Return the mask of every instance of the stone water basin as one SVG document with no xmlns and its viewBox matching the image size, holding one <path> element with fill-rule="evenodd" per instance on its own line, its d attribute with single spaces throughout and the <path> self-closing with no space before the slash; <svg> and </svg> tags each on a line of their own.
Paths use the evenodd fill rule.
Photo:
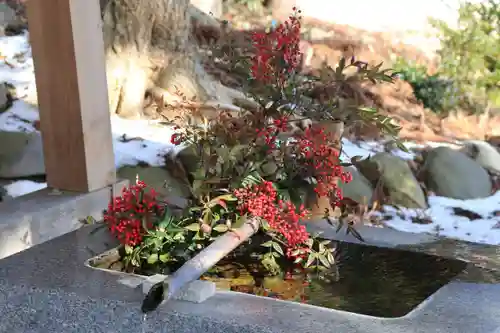
<svg viewBox="0 0 500 333">
<path fill-rule="evenodd" d="M 235 258 L 233 262 L 225 260 L 201 278 L 215 282 L 219 290 L 233 291 L 295 302 L 378 317 L 393 318 L 405 316 L 430 296 L 465 270 L 466 263 L 458 260 L 448 259 L 424 254 L 357 244 L 339 242 L 338 247 L 338 259 L 335 269 L 325 276 L 313 275 L 306 278 L 302 275 L 294 275 L 287 278 L 264 276 L 250 272 Z M 86 265 L 115 274 L 122 269 L 119 250 L 115 249 L 87 260 Z M 131 276 L 141 277 L 141 275 L 125 273 Z"/>
</svg>

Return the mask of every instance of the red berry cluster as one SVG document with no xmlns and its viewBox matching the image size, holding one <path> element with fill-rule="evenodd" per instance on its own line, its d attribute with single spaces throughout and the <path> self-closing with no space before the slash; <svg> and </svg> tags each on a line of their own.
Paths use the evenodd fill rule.
<svg viewBox="0 0 500 333">
<path fill-rule="evenodd" d="M 265 143 L 268 147 L 272 149 L 276 148 L 276 140 L 279 133 L 286 132 L 288 129 L 288 117 L 282 115 L 282 117 L 273 121 L 273 125 L 266 127 L 262 129 L 256 129 L 257 137 L 264 138 Z"/>
<path fill-rule="evenodd" d="M 185 137 L 183 134 L 179 133 L 175 133 L 171 135 L 170 142 L 175 145 L 179 145 L 183 142 L 185 141 Z M 178 126 L 175 126 L 173 127 L 174 131 L 180 130 Z"/>
<path fill-rule="evenodd" d="M 161 208 L 156 199 L 157 195 L 153 188 L 146 192 L 147 186 L 143 181 L 137 181 L 137 183 L 123 189 L 121 196 L 115 198 L 109 203 L 108 208 L 104 213 L 104 220 L 110 231 L 122 244 L 127 245 L 134 246 L 140 243 L 145 232 L 145 228 L 153 228 L 153 219 L 161 213 Z"/>
<path fill-rule="evenodd" d="M 252 38 L 253 44 L 256 50 L 256 54 L 251 59 L 251 73 L 253 78 L 264 83 L 270 83 L 274 78 L 278 78 L 279 82 L 284 82 L 286 75 L 294 71 L 299 65 L 302 54 L 299 47 L 300 39 L 300 30 L 301 26 L 299 12 L 295 7 L 293 9 L 294 13 L 289 19 L 275 29 L 267 33 L 253 33 Z"/>
<path fill-rule="evenodd" d="M 238 189 L 234 191 L 239 203 L 238 208 L 241 214 L 248 214 L 255 217 L 259 217 L 267 221 L 269 225 L 274 231 L 283 236 L 289 248 L 293 248 L 303 243 L 310 237 L 304 225 L 300 225 L 299 221 L 308 215 L 309 211 L 302 206 L 297 209 L 292 202 L 279 200 L 277 192 L 272 182 L 265 181 L 260 184 Z"/>
<path fill-rule="evenodd" d="M 321 127 L 311 127 L 306 129 L 303 135 L 297 137 L 297 144 L 299 152 L 306 162 L 306 165 L 313 168 L 317 184 L 314 190 L 318 196 L 329 196 L 334 203 L 338 205 L 342 199 L 342 192 L 338 185 L 339 180 L 344 183 L 350 182 L 353 176 L 348 172 L 344 171 L 340 164 L 339 153 L 336 149 L 329 145 L 333 141 L 332 134 Z"/>
</svg>

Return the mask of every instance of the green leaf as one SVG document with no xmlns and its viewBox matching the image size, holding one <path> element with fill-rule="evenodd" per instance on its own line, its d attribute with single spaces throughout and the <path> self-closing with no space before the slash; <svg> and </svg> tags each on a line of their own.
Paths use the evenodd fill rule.
<svg viewBox="0 0 500 333">
<path fill-rule="evenodd" d="M 200 230 L 200 224 L 198 223 L 193 223 L 189 225 L 183 228 L 190 231 L 194 231 L 196 232 Z"/>
<path fill-rule="evenodd" d="M 319 260 L 324 267 L 329 268 L 331 267 L 331 265 L 329 261 L 328 260 L 325 255 L 321 254 L 319 254 L 318 257 Z"/>
<path fill-rule="evenodd" d="M 150 255 L 147 259 L 147 263 L 150 264 L 155 264 L 158 260 L 158 254 L 156 253 L 154 253 Z"/>
<path fill-rule="evenodd" d="M 221 233 L 225 232 L 229 230 L 229 227 L 225 224 L 220 224 L 216 225 L 213 229 L 214 230 Z"/>
<path fill-rule="evenodd" d="M 325 245 L 321 243 L 319 243 L 318 246 L 318 251 L 319 253 L 323 253 L 325 250 Z"/>
<path fill-rule="evenodd" d="M 133 252 L 133 247 L 129 245 L 125 245 L 124 249 L 126 254 L 129 255 Z"/>
<path fill-rule="evenodd" d="M 249 146 L 240 144 L 241 145 L 237 145 L 232 148 L 229 154 L 229 158 L 233 161 L 238 161 L 242 152 L 242 150 L 246 149 Z"/>
<path fill-rule="evenodd" d="M 237 220 L 233 223 L 232 224 L 232 228 L 235 229 L 242 227 L 246 222 L 247 220 L 247 216 L 245 215 L 241 216 L 237 216 L 236 219 Z"/>
<path fill-rule="evenodd" d="M 250 175 L 245 176 L 241 183 L 243 187 L 245 187 L 255 185 L 260 183 L 262 179 L 257 173 L 257 175 L 253 174 L 248 174 Z"/>
<path fill-rule="evenodd" d="M 185 240 L 184 233 L 185 232 L 179 232 L 174 235 L 173 240 L 178 241 L 183 241 Z"/>
<path fill-rule="evenodd" d="M 275 242 L 272 241 L 268 241 L 262 244 L 261 245 L 261 246 L 271 248 L 269 247 L 273 247 L 273 243 Z"/>
<path fill-rule="evenodd" d="M 335 259 L 332 252 L 329 251 L 326 256 L 328 261 L 331 265 L 335 264 Z"/>
<path fill-rule="evenodd" d="M 164 263 L 168 262 L 170 257 L 171 256 L 167 253 L 159 255 L 159 257 L 158 257 L 161 262 Z"/>
<path fill-rule="evenodd" d="M 146 238 L 144 242 L 144 245 L 148 247 L 153 246 L 154 248 L 158 248 L 162 243 L 162 239 L 152 236 L 147 238 Z"/>
<path fill-rule="evenodd" d="M 276 242 L 272 242 L 272 246 L 275 251 L 276 249 L 276 253 L 277 252 L 282 256 L 284 256 L 284 253 L 282 247 Z"/>
<path fill-rule="evenodd" d="M 270 230 L 270 226 L 268 222 L 267 221 L 267 220 L 262 219 L 261 222 L 261 226 L 264 231 L 266 231 Z"/>
<path fill-rule="evenodd" d="M 138 259 L 134 257 L 133 259 L 132 257 L 131 263 L 133 266 L 138 267 L 140 266 L 140 264 L 138 260 L 136 260 Z"/>
<path fill-rule="evenodd" d="M 204 180 L 196 180 L 196 178 L 193 182 L 192 187 L 192 191 L 193 193 L 197 193 L 199 190 L 204 184 Z"/>
<path fill-rule="evenodd" d="M 305 265 L 304 264 L 304 268 L 307 268 L 313 264 L 316 259 L 316 253 L 310 253 L 308 257 L 308 259 Z"/>
</svg>

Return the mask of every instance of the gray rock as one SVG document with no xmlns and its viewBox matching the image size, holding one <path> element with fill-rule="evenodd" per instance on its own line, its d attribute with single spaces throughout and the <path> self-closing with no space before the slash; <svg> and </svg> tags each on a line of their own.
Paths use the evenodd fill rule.
<svg viewBox="0 0 500 333">
<path fill-rule="evenodd" d="M 27 133 L 19 132 L 10 132 L 0 131 L 0 178 L 15 178 L 44 175 L 45 171 L 43 148 L 41 134 L 38 132 Z"/>
<path fill-rule="evenodd" d="M 15 11 L 5 3 L 0 3 L 0 25 L 4 26 L 9 24 L 14 23 L 17 21 L 17 16 Z"/>
<path fill-rule="evenodd" d="M 355 167 L 351 166 L 344 169 L 352 174 L 352 181 L 346 184 L 341 182 L 339 185 L 343 192 L 343 196 L 351 199 L 357 202 L 362 204 L 366 203 L 367 204 L 371 202 L 372 197 L 373 193 L 373 189 L 372 185 L 369 180 L 364 177 Z"/>
<path fill-rule="evenodd" d="M 464 153 L 474 160 L 484 168 L 491 172 L 500 173 L 500 152 L 493 146 L 487 142 L 478 140 L 472 140 L 464 143 L 464 147 L 460 151 Z"/>
<path fill-rule="evenodd" d="M 169 197 L 185 197 L 188 190 L 182 186 L 180 182 L 171 176 L 170 172 L 166 169 L 161 167 L 155 167 L 147 166 L 143 167 L 139 166 L 124 166 L 117 170 L 117 174 L 119 178 L 128 180 L 132 183 L 135 183 L 137 177 L 156 190 L 161 195 Z"/>
<path fill-rule="evenodd" d="M 1 83 L 0 86 L 0 113 L 4 112 L 5 111 L 10 107 L 12 103 L 9 97 L 9 93 L 7 85 L 5 83 Z"/>
<path fill-rule="evenodd" d="M 5 3 L 0 3 L 0 36 L 4 36 L 9 28 L 10 27 L 16 27 L 21 25 L 21 22 L 17 15 L 15 11 Z"/>
<path fill-rule="evenodd" d="M 376 154 L 369 159 L 358 162 L 356 166 L 361 173 L 375 186 L 381 180 L 386 196 L 385 203 L 409 208 L 427 208 L 427 203 L 424 193 L 408 164 L 403 160 L 396 156 L 383 152 Z"/>
<path fill-rule="evenodd" d="M 8 92 L 7 87 L 5 84 L 6 83 L 0 83 L 0 113 L 6 110 L 9 102 L 9 100 L 7 97 Z"/>
<path fill-rule="evenodd" d="M 426 156 L 423 168 L 421 170 L 421 175 L 427 187 L 438 195 L 458 199 L 469 199 L 485 197 L 491 195 L 492 185 L 488 174 L 484 168 L 478 163 L 463 153 L 447 147 L 438 147 L 428 152 Z"/>
</svg>

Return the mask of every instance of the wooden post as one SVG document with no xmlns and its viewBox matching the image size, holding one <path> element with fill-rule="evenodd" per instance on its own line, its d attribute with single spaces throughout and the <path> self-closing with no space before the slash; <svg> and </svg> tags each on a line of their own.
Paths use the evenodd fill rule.
<svg viewBox="0 0 500 333">
<path fill-rule="evenodd" d="M 115 182 L 116 178 L 107 91 L 104 48 L 99 0 L 28 0 L 27 7 L 29 29 L 35 72 L 40 113 L 40 122 L 43 141 L 45 162 L 48 186 L 57 189 L 81 192 L 87 192 L 102 188 Z"/>
</svg>

